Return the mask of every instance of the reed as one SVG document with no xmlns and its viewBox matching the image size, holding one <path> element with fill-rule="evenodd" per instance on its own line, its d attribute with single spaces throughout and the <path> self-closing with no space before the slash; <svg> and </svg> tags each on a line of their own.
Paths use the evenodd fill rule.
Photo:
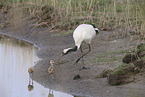
<svg viewBox="0 0 145 97">
<path fill-rule="evenodd" d="M 143 0 L 82 0 L 84 1 L 80 0 L 0 0 L 2 2 L 6 4 L 10 4 L 14 6 L 21 4 L 25 6 L 28 5 L 35 6 L 35 10 L 30 7 L 29 14 L 32 15 L 35 13 L 39 12 L 41 8 L 42 7 L 46 5 L 52 6 L 54 8 L 53 12 L 53 16 L 51 16 L 55 19 L 51 21 L 47 26 L 52 26 L 49 28 L 53 27 L 57 29 L 58 28 L 68 28 L 64 30 L 70 29 L 74 29 L 78 24 L 85 23 L 91 23 L 95 24 L 98 28 L 103 28 L 112 29 L 110 30 L 118 29 L 118 34 L 124 36 L 132 34 L 136 34 L 141 35 L 142 38 L 144 38 L 145 30 L 145 11 L 144 7 L 145 5 L 145 1 Z M 44 20 L 42 21 L 44 22 L 48 22 L 50 21 Z"/>
</svg>

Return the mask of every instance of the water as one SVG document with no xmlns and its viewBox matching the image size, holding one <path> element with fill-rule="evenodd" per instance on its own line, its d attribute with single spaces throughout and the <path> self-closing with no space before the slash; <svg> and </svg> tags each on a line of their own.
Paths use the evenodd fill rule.
<svg viewBox="0 0 145 97">
<path fill-rule="evenodd" d="M 35 53 L 37 49 L 33 46 L 27 43 L 23 43 L 17 40 L 15 40 L 13 39 L 0 37 L 0 97 L 74 97 L 71 95 L 55 91 L 50 90 L 47 88 L 45 88 L 41 85 L 31 79 L 29 81 L 29 76 L 28 69 L 30 66 L 34 66 L 36 61 L 40 60 L 38 58 L 34 53 Z M 28 88 L 28 84 L 29 86 L 29 91 Z"/>
</svg>

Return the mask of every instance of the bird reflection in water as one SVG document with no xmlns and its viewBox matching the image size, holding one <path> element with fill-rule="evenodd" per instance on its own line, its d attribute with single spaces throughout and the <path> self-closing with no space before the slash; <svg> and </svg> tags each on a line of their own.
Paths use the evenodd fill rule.
<svg viewBox="0 0 145 97">
<path fill-rule="evenodd" d="M 32 91 L 34 89 L 33 82 L 33 78 L 32 81 L 29 79 L 28 91 Z"/>
<path fill-rule="evenodd" d="M 49 92 L 48 97 L 54 97 L 53 90 L 49 90 Z"/>
<path fill-rule="evenodd" d="M 33 79 L 34 67 L 29 67 L 28 71 L 29 75 L 29 82 L 28 87 L 28 91 L 32 91 L 34 88 L 33 83 Z"/>
</svg>

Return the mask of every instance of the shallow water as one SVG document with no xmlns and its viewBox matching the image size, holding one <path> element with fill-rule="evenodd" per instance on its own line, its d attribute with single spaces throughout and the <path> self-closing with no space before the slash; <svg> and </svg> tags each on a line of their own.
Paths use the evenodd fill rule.
<svg viewBox="0 0 145 97">
<path fill-rule="evenodd" d="M 34 66 L 36 61 L 40 60 L 38 58 L 34 53 L 35 53 L 37 49 L 35 47 L 28 43 L 24 43 L 20 41 L 8 38 L 0 37 L 0 79 L 0 97 L 74 97 L 71 95 L 55 91 L 50 90 L 47 88 L 45 88 L 41 85 L 29 78 L 28 68 L 31 66 Z M 28 91 L 28 87 L 29 85 L 29 89 Z"/>
</svg>

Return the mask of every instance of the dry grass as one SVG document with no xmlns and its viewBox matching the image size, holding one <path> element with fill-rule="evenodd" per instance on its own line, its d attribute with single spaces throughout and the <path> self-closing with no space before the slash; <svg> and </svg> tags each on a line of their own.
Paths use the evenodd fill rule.
<svg viewBox="0 0 145 97">
<path fill-rule="evenodd" d="M 120 34 L 123 36 L 134 34 L 137 34 L 141 36 L 141 38 L 144 38 L 145 28 L 145 11 L 144 7 L 145 5 L 145 1 L 143 0 L 82 0 L 33 0 L 11 0 L 5 1 L 7 0 L 2 0 L 5 4 L 9 4 L 13 6 L 14 7 L 16 7 L 20 5 L 24 8 L 28 8 L 28 10 L 30 18 L 37 18 L 38 22 L 36 23 L 36 27 L 41 26 L 46 26 L 50 28 L 51 29 L 57 29 L 64 30 L 73 29 L 77 26 L 82 23 L 91 23 L 95 24 L 98 28 L 102 28 L 110 30 L 114 30 L 116 29 L 118 30 L 118 34 Z M 44 5 L 49 5 L 52 9 L 47 11 L 52 11 L 50 12 L 42 12 L 42 7 L 46 6 Z M 23 12 L 22 15 L 20 16 L 23 16 Z"/>
</svg>

